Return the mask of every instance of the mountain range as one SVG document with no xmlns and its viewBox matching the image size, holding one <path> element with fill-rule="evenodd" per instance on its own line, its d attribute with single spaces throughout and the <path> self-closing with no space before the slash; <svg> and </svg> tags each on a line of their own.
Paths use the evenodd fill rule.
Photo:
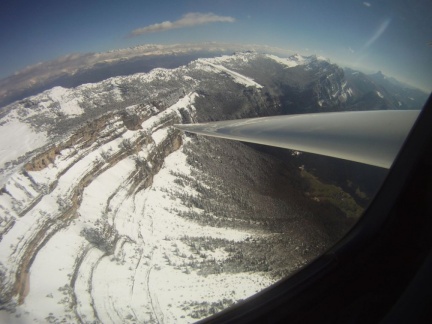
<svg viewBox="0 0 432 324">
<path fill-rule="evenodd" d="M 253 51 L 243 51 L 228 55 L 202 58 L 187 56 L 155 59 L 152 64 L 166 66 L 135 74 L 110 76 L 107 68 L 100 76 L 103 80 L 92 83 L 82 83 L 84 71 L 72 87 L 57 86 L 6 105 L 0 110 L 0 166 L 2 173 L 0 188 L 0 319 L 5 321 L 74 322 L 188 322 L 204 318 L 256 293 L 297 270 L 337 241 L 354 225 L 386 174 L 382 169 L 302 153 L 185 134 L 171 127 L 176 123 L 187 123 L 288 114 L 381 109 L 420 109 L 428 96 L 379 73 L 372 75 L 342 68 L 322 57 L 294 55 L 285 58 Z M 111 73 L 118 74 L 125 62 L 118 59 Z"/>
</svg>

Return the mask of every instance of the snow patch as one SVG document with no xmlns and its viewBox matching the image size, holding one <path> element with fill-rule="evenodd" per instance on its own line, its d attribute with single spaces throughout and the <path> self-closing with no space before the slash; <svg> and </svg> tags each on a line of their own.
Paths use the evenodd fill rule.
<svg viewBox="0 0 432 324">
<path fill-rule="evenodd" d="M 230 70 L 223 66 L 222 65 L 214 64 L 204 60 L 197 60 L 212 67 L 217 71 L 224 72 L 228 74 L 233 80 L 235 82 L 243 85 L 247 87 L 251 87 L 262 88 L 264 87 L 257 83 L 252 79 L 234 71 Z"/>
<path fill-rule="evenodd" d="M 281 58 L 277 56 L 269 54 L 265 55 L 277 62 L 286 66 L 289 68 L 294 67 L 299 65 L 299 62 L 290 58 Z"/>
<path fill-rule="evenodd" d="M 80 106 L 80 97 L 76 97 L 75 92 L 68 89 L 58 86 L 49 90 L 48 95 L 54 102 L 58 103 L 60 107 L 60 111 L 64 114 L 68 116 L 74 116 L 81 115 L 84 111 Z"/>
<path fill-rule="evenodd" d="M 376 91 L 376 93 L 380 98 L 384 98 L 384 96 L 378 91 Z"/>
<path fill-rule="evenodd" d="M 48 143 L 48 138 L 46 132 L 35 132 L 28 124 L 15 120 L 11 120 L 0 127 L 0 168 L 4 168 L 6 162 L 10 162 L 27 153 L 43 146 Z"/>
</svg>

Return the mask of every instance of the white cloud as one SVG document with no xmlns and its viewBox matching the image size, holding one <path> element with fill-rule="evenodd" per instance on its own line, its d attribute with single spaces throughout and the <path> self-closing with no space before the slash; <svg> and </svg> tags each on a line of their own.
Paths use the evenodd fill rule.
<svg viewBox="0 0 432 324">
<path fill-rule="evenodd" d="M 371 5 L 371 3 L 367 2 L 363 2 L 363 5 L 367 6 L 365 7 L 370 7 Z"/>
<path fill-rule="evenodd" d="M 130 34 L 130 36 L 138 36 L 146 33 L 159 32 L 173 29 L 177 29 L 182 28 L 211 23 L 218 22 L 228 22 L 232 23 L 236 20 L 232 17 L 228 16 L 219 16 L 212 13 L 187 13 L 178 20 L 172 22 L 170 21 L 165 21 L 161 23 L 154 24 L 144 27 L 133 30 Z"/>
<path fill-rule="evenodd" d="M 354 53 L 355 51 L 350 47 L 348 47 L 348 49 L 350 53 Z"/>
</svg>

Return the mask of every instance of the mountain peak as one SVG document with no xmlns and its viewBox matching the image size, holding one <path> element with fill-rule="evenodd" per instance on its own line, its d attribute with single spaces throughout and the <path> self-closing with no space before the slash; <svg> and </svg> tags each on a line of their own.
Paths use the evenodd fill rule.
<svg viewBox="0 0 432 324">
<path fill-rule="evenodd" d="M 380 69 L 379 71 L 375 73 L 375 76 L 379 77 L 384 79 L 387 78 Z"/>
</svg>

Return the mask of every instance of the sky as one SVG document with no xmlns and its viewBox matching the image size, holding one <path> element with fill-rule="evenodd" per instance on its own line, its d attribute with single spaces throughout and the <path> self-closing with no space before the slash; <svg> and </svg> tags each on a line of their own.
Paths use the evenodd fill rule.
<svg viewBox="0 0 432 324">
<path fill-rule="evenodd" d="M 2 0 L 0 7 L 0 79 L 31 65 L 73 53 L 99 52 L 143 44 L 166 44 L 200 42 L 220 42 L 269 45 L 295 51 L 304 55 L 316 54 L 329 58 L 332 62 L 369 72 L 381 71 L 400 80 L 428 91 L 432 91 L 432 20 L 430 16 L 432 5 L 431 0 L 382 0 L 378 1 L 336 0 L 278 0 L 274 1 L 240 0 L 141 1 L 135 0 L 47 1 Z"/>
</svg>

